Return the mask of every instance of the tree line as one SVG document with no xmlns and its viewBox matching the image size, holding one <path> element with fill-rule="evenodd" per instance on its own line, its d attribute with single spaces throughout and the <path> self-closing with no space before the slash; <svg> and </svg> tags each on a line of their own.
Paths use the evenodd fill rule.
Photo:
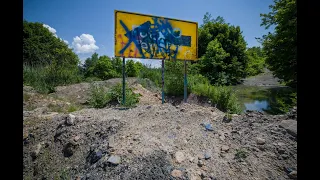
<svg viewBox="0 0 320 180">
<path fill-rule="evenodd" d="M 203 21 L 198 30 L 199 38 L 198 47 L 199 61 L 188 65 L 188 71 L 190 74 L 203 76 L 213 85 L 233 85 L 239 83 L 242 78 L 256 75 L 262 72 L 264 68 L 268 68 L 280 79 L 289 86 L 295 87 L 297 81 L 296 76 L 297 72 L 296 63 L 296 2 L 293 0 L 274 0 L 274 4 L 270 6 L 271 11 L 267 14 L 261 14 L 262 20 L 261 26 L 268 28 L 275 25 L 275 31 L 257 39 L 261 42 L 262 47 L 247 47 L 247 44 L 242 34 L 241 27 L 228 24 L 223 17 L 219 16 L 214 19 L 208 12 L 204 16 Z M 115 57 L 109 57 L 105 55 L 100 56 L 96 53 L 86 59 L 82 66 L 78 57 L 61 39 L 56 37 L 46 28 L 40 22 L 29 22 L 25 20 L 23 23 L 23 45 L 24 83 L 33 86 L 46 93 L 53 91 L 55 86 L 80 82 L 90 79 L 104 80 L 122 76 L 122 59 Z M 126 75 L 130 77 L 139 77 L 143 72 L 145 77 L 147 67 L 140 63 L 132 60 L 126 60 Z M 166 75 L 172 79 L 172 83 L 183 74 L 182 62 L 166 61 Z M 176 71 L 177 67 L 181 69 Z"/>
</svg>

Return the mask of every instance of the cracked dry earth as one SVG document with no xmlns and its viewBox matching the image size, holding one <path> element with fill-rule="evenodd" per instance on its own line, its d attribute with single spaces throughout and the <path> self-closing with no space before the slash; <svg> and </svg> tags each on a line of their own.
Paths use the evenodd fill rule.
<svg viewBox="0 0 320 180">
<path fill-rule="evenodd" d="M 71 113 L 57 113 L 47 112 L 46 116 L 38 116 L 39 112 L 28 111 L 28 115 L 24 115 L 24 136 L 23 173 L 24 179 L 120 179 L 184 179 L 194 180 L 201 179 L 232 180 L 241 179 L 245 180 L 286 179 L 297 179 L 296 109 L 285 115 L 268 115 L 257 112 L 250 112 L 240 115 L 233 115 L 232 121 L 226 121 L 224 113 L 213 107 L 205 107 L 194 104 L 185 103 L 174 106 L 168 103 L 163 104 L 159 103 L 148 104 L 144 100 L 143 103 L 132 109 L 110 108 L 99 109 L 87 108 Z M 213 130 L 207 130 L 203 124 L 212 124 Z M 140 93 L 147 93 L 146 89 L 139 89 Z"/>
</svg>

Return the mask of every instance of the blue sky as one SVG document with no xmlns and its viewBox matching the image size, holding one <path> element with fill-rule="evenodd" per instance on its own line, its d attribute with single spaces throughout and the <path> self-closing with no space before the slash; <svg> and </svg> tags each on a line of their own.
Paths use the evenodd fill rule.
<svg viewBox="0 0 320 180">
<path fill-rule="evenodd" d="M 24 0 L 23 9 L 23 16 L 25 20 L 32 22 L 40 22 L 46 24 L 50 29 L 54 33 L 61 39 L 68 41 L 70 47 L 73 47 L 81 60 L 91 56 L 94 51 L 101 55 L 114 56 L 114 10 L 121 10 L 155 15 L 198 22 L 199 25 L 202 24 L 203 15 L 207 12 L 211 13 L 212 17 L 222 16 L 229 24 L 240 26 L 248 47 L 258 46 L 259 44 L 254 37 L 260 37 L 269 31 L 260 26 L 261 20 L 259 14 L 269 12 L 268 6 L 274 2 L 271 0 L 180 0 L 182 1 L 172 0 L 152 1 L 142 0 Z M 159 60 L 140 60 L 144 63 L 149 62 L 159 65 Z"/>
</svg>

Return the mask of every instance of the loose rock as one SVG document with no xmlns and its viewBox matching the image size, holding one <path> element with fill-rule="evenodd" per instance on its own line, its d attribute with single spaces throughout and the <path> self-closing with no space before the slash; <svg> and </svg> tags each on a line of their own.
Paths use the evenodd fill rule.
<svg viewBox="0 0 320 180">
<path fill-rule="evenodd" d="M 297 179 L 297 171 L 293 171 L 289 173 L 288 176 L 289 177 L 292 179 Z"/>
<path fill-rule="evenodd" d="M 201 167 L 204 165 L 203 161 L 202 160 L 198 160 L 198 166 Z"/>
<path fill-rule="evenodd" d="M 40 152 L 42 146 L 40 142 L 39 144 L 36 145 L 38 146 L 36 146 L 34 151 L 32 151 L 31 155 L 33 159 L 36 159 L 38 156 Z"/>
<path fill-rule="evenodd" d="M 108 147 L 110 148 L 114 148 L 115 147 L 114 136 L 110 136 L 112 137 L 109 137 L 108 142 Z"/>
<path fill-rule="evenodd" d="M 266 140 L 265 142 L 265 139 L 261 138 L 257 137 L 259 138 L 256 138 L 256 142 L 258 145 L 262 145 L 265 144 Z"/>
<path fill-rule="evenodd" d="M 227 152 L 229 150 L 229 146 L 225 145 L 222 145 L 221 150 L 225 152 Z"/>
<path fill-rule="evenodd" d="M 206 153 L 205 151 L 204 158 L 207 160 L 211 158 L 211 154 L 208 150 Z"/>
<path fill-rule="evenodd" d="M 280 123 L 279 127 L 283 128 L 291 135 L 295 137 L 297 136 L 297 121 L 293 120 L 284 120 Z"/>
<path fill-rule="evenodd" d="M 179 151 L 175 153 L 175 159 L 177 163 L 182 163 L 185 159 L 184 153 L 180 151 Z"/>
<path fill-rule="evenodd" d="M 182 178 L 183 174 L 180 170 L 175 169 L 175 171 L 174 169 L 171 173 L 171 177 L 172 176 L 176 178 Z"/>
<path fill-rule="evenodd" d="M 74 115 L 70 114 L 69 114 L 66 119 L 66 124 L 69 125 L 74 125 L 75 117 Z"/>
<path fill-rule="evenodd" d="M 114 165 L 117 165 L 121 163 L 121 158 L 120 157 L 116 155 L 111 155 L 113 156 L 110 156 L 107 162 L 108 162 Z"/>
</svg>

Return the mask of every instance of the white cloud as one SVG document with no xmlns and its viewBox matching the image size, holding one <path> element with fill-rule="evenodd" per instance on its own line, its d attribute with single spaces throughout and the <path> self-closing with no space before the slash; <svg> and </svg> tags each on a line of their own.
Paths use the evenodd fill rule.
<svg viewBox="0 0 320 180">
<path fill-rule="evenodd" d="M 141 59 L 140 59 L 134 58 L 136 59 L 131 59 L 136 62 L 140 62 L 141 64 Z"/>
<path fill-rule="evenodd" d="M 96 42 L 93 36 L 89 34 L 82 34 L 82 35 L 74 37 L 72 44 L 72 46 L 74 49 L 76 53 L 90 53 L 94 52 L 100 48 L 95 44 Z"/>
<path fill-rule="evenodd" d="M 70 43 L 66 40 L 62 40 L 68 45 Z"/>
<path fill-rule="evenodd" d="M 43 26 L 49 30 L 55 37 L 59 37 L 56 35 L 56 30 L 48 25 L 47 24 L 43 24 Z"/>
<path fill-rule="evenodd" d="M 43 27 L 47 28 L 54 36 L 58 38 L 64 42 L 68 45 L 69 45 L 69 42 L 68 41 L 61 38 L 57 36 L 56 31 L 57 33 L 56 29 L 55 29 L 50 26 L 46 24 L 43 24 Z"/>
</svg>

